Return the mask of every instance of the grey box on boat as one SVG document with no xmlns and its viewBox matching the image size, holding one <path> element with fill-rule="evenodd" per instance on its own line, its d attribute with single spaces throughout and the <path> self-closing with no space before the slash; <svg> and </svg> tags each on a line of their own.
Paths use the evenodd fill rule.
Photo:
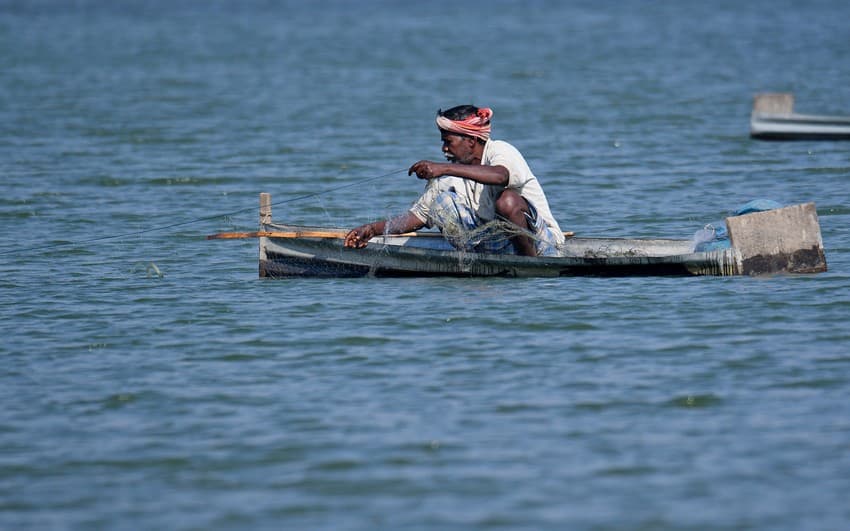
<svg viewBox="0 0 850 531">
<path fill-rule="evenodd" d="M 737 266 L 741 274 L 752 275 L 772 274 L 785 272 L 802 273 L 812 273 L 826 271 L 827 267 L 815 204 L 811 202 L 768 211 L 727 218 L 726 222 L 732 249 L 736 252 Z"/>
</svg>

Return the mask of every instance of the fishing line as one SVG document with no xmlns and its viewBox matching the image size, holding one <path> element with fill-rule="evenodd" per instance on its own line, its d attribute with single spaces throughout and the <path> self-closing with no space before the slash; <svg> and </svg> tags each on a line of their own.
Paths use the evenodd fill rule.
<svg viewBox="0 0 850 531">
<path fill-rule="evenodd" d="M 0 251 L 0 256 L 52 248 L 70 247 L 116 239 L 132 237 L 212 220 L 223 217 L 228 217 L 250 211 L 256 211 L 257 207 L 247 207 L 235 211 L 217 214 L 145 229 L 124 233 L 67 242 L 62 242 L 29 247 Z M 367 178 L 336 187 L 306 194 L 272 203 L 272 206 L 291 203 L 335 192 L 387 177 L 407 170 L 407 168 L 401 168 L 380 175 Z"/>
</svg>

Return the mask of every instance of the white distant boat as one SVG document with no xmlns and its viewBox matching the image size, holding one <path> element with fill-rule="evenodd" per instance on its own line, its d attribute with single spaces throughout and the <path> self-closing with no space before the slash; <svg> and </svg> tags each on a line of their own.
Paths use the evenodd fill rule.
<svg viewBox="0 0 850 531">
<path fill-rule="evenodd" d="M 850 140 L 850 116 L 838 116 L 799 114 L 793 111 L 794 101 L 793 94 L 787 93 L 767 93 L 755 95 L 750 124 L 750 136 L 757 139 L 770 140 Z"/>
</svg>

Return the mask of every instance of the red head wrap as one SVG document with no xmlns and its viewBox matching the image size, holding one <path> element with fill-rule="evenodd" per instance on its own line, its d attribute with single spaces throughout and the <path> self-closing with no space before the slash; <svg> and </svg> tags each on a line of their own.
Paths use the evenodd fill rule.
<svg viewBox="0 0 850 531">
<path fill-rule="evenodd" d="M 490 122 L 494 112 L 489 108 L 479 108 L 476 113 L 462 120 L 452 120 L 440 115 L 437 116 L 436 123 L 439 129 L 458 134 L 466 135 L 481 139 L 485 141 L 489 140 L 491 128 Z"/>
</svg>

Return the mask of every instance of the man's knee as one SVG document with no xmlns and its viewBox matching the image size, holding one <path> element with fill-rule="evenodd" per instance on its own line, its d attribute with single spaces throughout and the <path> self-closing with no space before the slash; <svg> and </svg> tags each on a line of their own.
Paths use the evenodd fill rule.
<svg viewBox="0 0 850 531">
<path fill-rule="evenodd" d="M 529 211 L 526 200 L 519 194 L 512 190 L 506 189 L 500 194 L 496 200 L 495 205 L 496 212 L 501 216 L 510 219 L 520 216 Z"/>
</svg>

